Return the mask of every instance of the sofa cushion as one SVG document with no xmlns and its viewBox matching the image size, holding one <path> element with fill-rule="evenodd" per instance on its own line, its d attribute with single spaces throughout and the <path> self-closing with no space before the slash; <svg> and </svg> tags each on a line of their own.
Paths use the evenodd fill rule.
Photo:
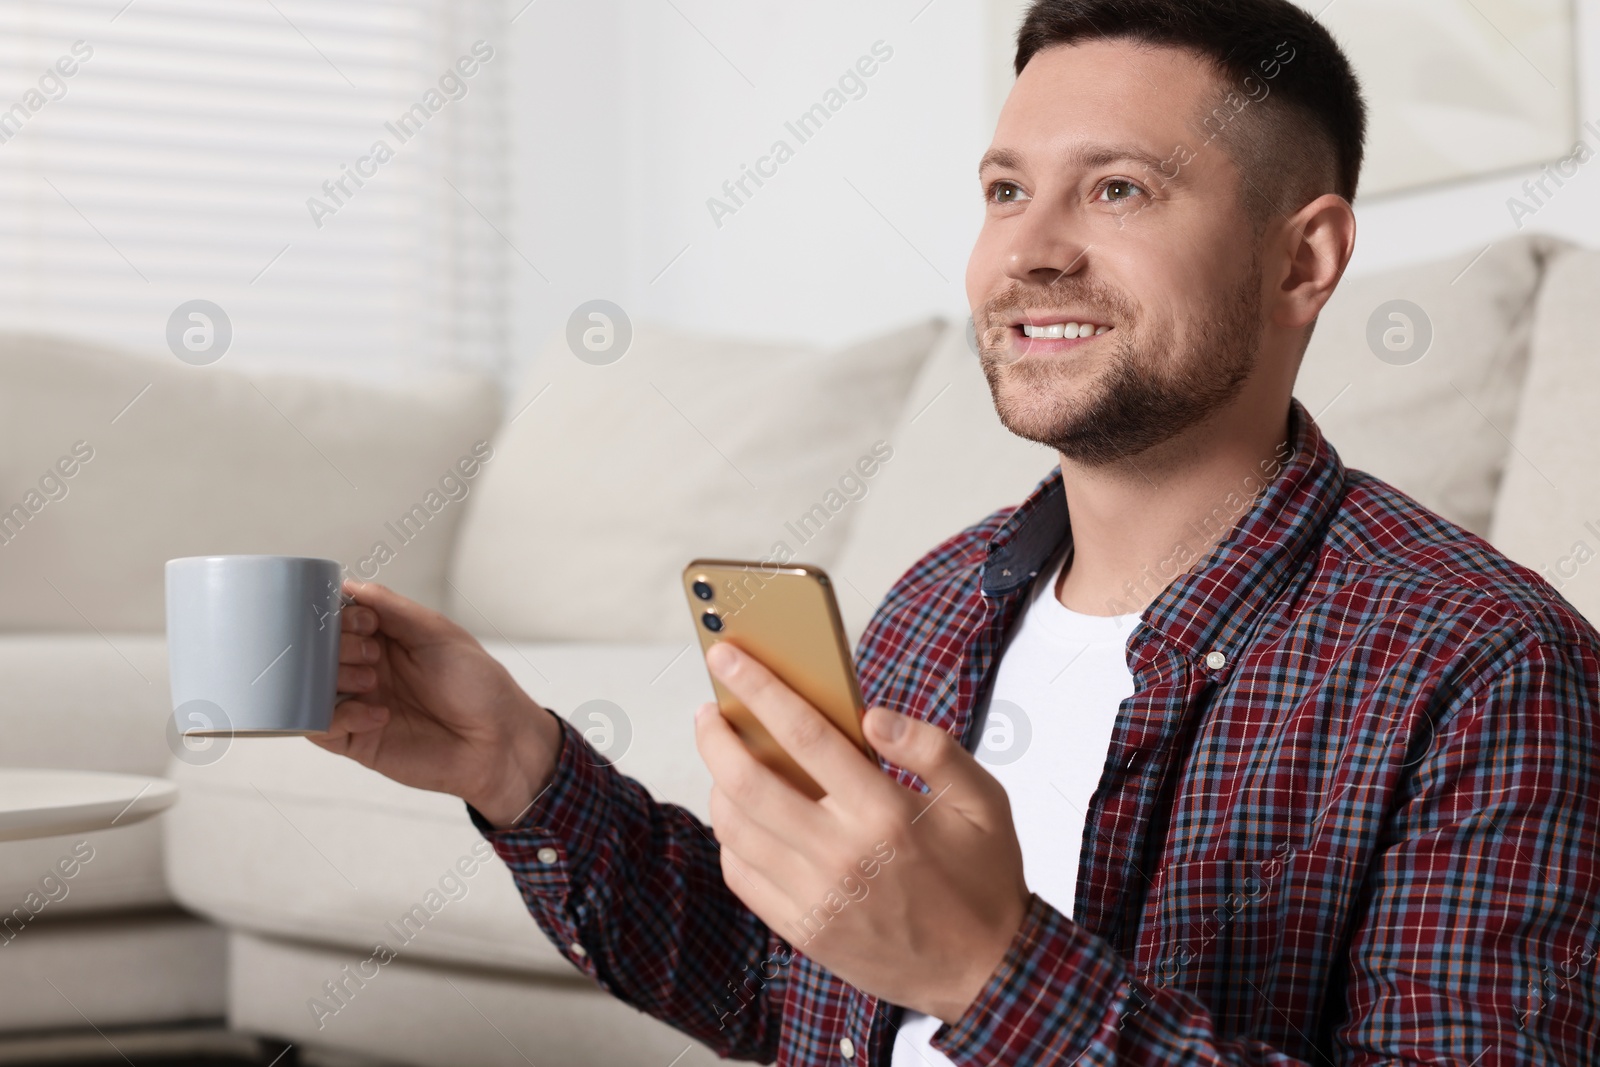
<svg viewBox="0 0 1600 1067">
<path fill-rule="evenodd" d="M 705 1045 L 598 988 L 587 976 L 563 979 L 471 967 L 449 967 L 400 955 L 382 964 L 364 964 L 367 953 L 231 931 L 228 946 L 230 1027 L 250 1033 L 267 1034 L 296 1044 L 302 1063 L 333 1067 L 372 1067 L 376 1064 L 404 1064 L 410 1067 L 576 1067 L 723 1067 L 727 1062 Z M 337 1000 L 324 989 L 328 981 L 339 983 Z"/>
<path fill-rule="evenodd" d="M 351 962 L 366 958 L 379 940 L 404 957 L 568 976 L 579 974 L 547 940 L 527 911 L 509 872 L 469 821 L 463 801 L 450 795 L 406 787 L 299 738 L 233 739 L 221 757 L 205 764 L 172 761 L 169 775 L 180 784 L 180 798 L 167 813 L 167 880 L 176 900 L 231 927 L 360 950 Z M 713 695 L 703 661 L 678 645 L 511 645 L 491 641 L 486 646 L 539 702 L 578 724 L 597 749 L 656 796 L 708 818 L 709 776 L 693 743 L 692 711 Z M 464 857 L 472 873 L 443 881 Z M 419 905 L 432 915 L 403 922 Z"/>
<path fill-rule="evenodd" d="M 964 322 L 949 326 L 922 368 L 888 440 L 894 453 L 859 504 L 847 544 L 832 574 L 839 590 L 840 609 L 853 645 L 892 584 L 920 557 L 948 537 L 999 508 L 1019 502 L 1058 462 L 1054 450 L 1013 435 L 999 421 L 980 362 L 970 344 Z"/>
<path fill-rule="evenodd" d="M 0 705 L 0 734 L 5 740 L 4 761 L 7 765 L 162 775 L 171 756 L 164 734 L 171 712 L 164 639 L 150 634 L 0 635 L 0 678 L 5 682 L 6 698 Z M 133 825 L 97 832 L 0 843 L 0 911 L 9 911 L 35 894 L 50 903 L 31 908 L 30 924 L 72 913 L 171 903 L 160 861 L 165 814 Z M 64 857 L 73 874 L 45 883 Z M 82 864 L 69 862 L 81 842 L 90 850 Z"/>
<path fill-rule="evenodd" d="M 1565 243 L 1541 236 L 1521 236 L 1447 258 L 1343 280 L 1320 315 L 1294 389 L 1347 466 L 1363 469 L 1393 484 L 1438 513 L 1480 535 L 1487 537 L 1501 478 L 1507 464 L 1526 368 L 1533 305 L 1544 261 Z M 1431 344 L 1422 356 L 1406 363 L 1410 353 L 1384 351 L 1390 361 L 1378 357 L 1368 338 L 1376 315 L 1378 332 L 1402 325 L 1382 306 L 1403 299 L 1420 307 L 1431 327 Z"/>
<path fill-rule="evenodd" d="M 62 1063 L 65 1031 L 93 1035 L 95 1042 L 68 1046 L 80 1055 L 70 1062 L 105 1062 L 97 1057 L 110 1054 L 102 1031 L 109 1029 L 118 1037 L 112 1048 L 137 1055 L 143 1064 L 162 1058 L 135 1035 L 123 1044 L 121 1028 L 143 1028 L 148 1035 L 161 1024 L 219 1020 L 228 1010 L 226 932 L 209 923 L 171 908 L 59 921 L 42 921 L 3 946 L 6 967 L 0 969 L 0 1029 L 17 1035 L 5 1042 L 4 1062 Z M 27 1044 L 32 1036 L 40 1040 L 31 1055 Z"/>
<path fill-rule="evenodd" d="M 510 409 L 512 417 L 496 445 L 497 458 L 473 496 L 452 570 L 452 615 L 485 636 L 533 640 L 662 640 L 687 637 L 692 631 L 679 584 L 681 569 L 694 557 L 797 559 L 827 567 L 836 557 L 855 509 L 849 503 L 871 484 L 856 468 L 876 470 L 872 444 L 886 437 L 941 324 L 930 320 L 837 350 L 705 337 L 640 326 L 624 356 L 603 366 L 576 359 L 563 335 L 543 351 Z"/>
<path fill-rule="evenodd" d="M 2 334 L 0 343 L 0 526 L 0 630 L 159 631 L 164 627 L 163 563 L 171 557 L 218 553 L 271 553 L 330 557 L 436 607 L 443 603 L 444 577 L 463 498 L 475 484 L 454 471 L 478 440 L 489 446 L 500 417 L 500 393 L 486 377 L 452 373 L 392 387 L 289 374 L 242 374 L 223 363 L 197 366 L 48 337 Z"/>
<path fill-rule="evenodd" d="M 1592 623 L 1600 627 L 1600 476 L 1600 434 L 1600 363 L 1595 358 L 1596 338 L 1600 336 L 1600 250 L 1573 249 L 1555 258 L 1549 265 L 1536 307 L 1529 371 L 1511 437 L 1514 451 L 1500 489 L 1489 539 L 1511 558 L 1539 572 Z"/>
</svg>

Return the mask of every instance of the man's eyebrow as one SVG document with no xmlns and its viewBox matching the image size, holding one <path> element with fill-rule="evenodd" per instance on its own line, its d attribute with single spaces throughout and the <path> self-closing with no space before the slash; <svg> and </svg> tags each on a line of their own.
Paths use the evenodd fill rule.
<svg viewBox="0 0 1600 1067">
<path fill-rule="evenodd" d="M 988 170 L 996 168 L 1005 169 L 1021 169 L 1021 163 L 1018 154 L 1008 149 L 1000 148 L 991 149 L 982 157 L 978 170 L 980 176 Z"/>
<path fill-rule="evenodd" d="M 1123 162 L 1135 163 L 1145 170 L 1156 172 L 1168 179 L 1167 170 L 1172 168 L 1172 160 L 1163 160 L 1135 146 L 1112 144 L 1089 144 L 1073 146 L 1066 154 L 1068 163 L 1087 169 Z M 995 148 L 987 152 L 980 162 L 979 176 L 991 169 L 1022 169 L 1021 155 L 1008 148 Z"/>
</svg>

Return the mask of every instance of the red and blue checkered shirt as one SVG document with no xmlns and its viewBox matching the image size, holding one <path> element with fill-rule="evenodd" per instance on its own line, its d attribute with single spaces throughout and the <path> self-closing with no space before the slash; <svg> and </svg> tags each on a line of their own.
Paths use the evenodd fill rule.
<svg viewBox="0 0 1600 1067">
<path fill-rule="evenodd" d="M 1600 635 L 1540 577 L 1378 479 L 1343 465 L 1301 404 L 1291 403 L 1289 459 L 1257 496 L 1238 499 L 1232 531 L 1150 603 L 1125 646 L 1136 689 L 1122 704 L 1084 829 L 1073 919 L 1035 896 L 1002 963 L 961 1019 L 939 1027 L 932 1044 L 957 1064 L 1600 1064 L 1600 756 L 1595 735 Z M 774 933 L 725 886 L 711 829 L 615 770 L 567 722 L 553 784 L 515 827 L 496 832 L 469 806 L 469 815 L 507 863 L 538 926 L 599 987 L 730 1057 L 805 1067 L 889 1061 L 900 1012 L 831 974 Z M 1038 571 L 1070 534 L 1062 480 L 1055 469 L 1028 496 L 936 546 L 894 585 L 862 637 L 856 659 L 866 701 L 925 719 L 967 739 L 1010 628 Z M 906 787 L 927 788 L 910 772 L 884 764 Z"/>
</svg>

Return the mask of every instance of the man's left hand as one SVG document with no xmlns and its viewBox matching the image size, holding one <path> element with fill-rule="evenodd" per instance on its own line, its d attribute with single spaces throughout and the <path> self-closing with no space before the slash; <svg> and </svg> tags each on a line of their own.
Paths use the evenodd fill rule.
<svg viewBox="0 0 1600 1067">
<path fill-rule="evenodd" d="M 840 978 L 871 995 L 953 1023 L 964 1013 L 999 966 L 1022 923 L 1031 896 L 1024 883 L 1021 853 L 1004 789 L 948 732 L 876 705 L 867 711 L 864 722 L 868 742 L 888 761 L 915 772 L 932 790 L 926 795 L 909 790 L 887 775 L 819 712 L 751 656 L 721 641 L 707 655 L 707 664 L 828 795 L 814 802 L 756 759 L 711 702 L 696 714 L 696 744 L 713 777 L 710 810 L 726 884 L 770 929 Z"/>
</svg>

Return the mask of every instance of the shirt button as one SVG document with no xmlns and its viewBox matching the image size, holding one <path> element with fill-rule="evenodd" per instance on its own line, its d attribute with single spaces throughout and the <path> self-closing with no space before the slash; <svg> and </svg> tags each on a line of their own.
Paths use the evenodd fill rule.
<svg viewBox="0 0 1600 1067">
<path fill-rule="evenodd" d="M 586 949 L 579 942 L 574 942 L 569 945 L 570 950 L 573 955 L 581 958 L 587 955 Z"/>
<path fill-rule="evenodd" d="M 853 1059 L 855 1051 L 855 1047 L 853 1042 L 849 1037 L 845 1037 L 840 1040 L 839 1045 L 840 1051 L 842 1056 L 847 1059 Z"/>
<path fill-rule="evenodd" d="M 558 853 L 554 848 L 546 846 L 537 850 L 536 855 L 539 862 L 543 864 L 552 864 L 556 862 L 558 858 Z"/>
<path fill-rule="evenodd" d="M 1221 670 L 1226 664 L 1226 657 L 1221 651 L 1212 651 L 1206 656 L 1205 660 L 1206 666 L 1213 670 Z"/>
</svg>

